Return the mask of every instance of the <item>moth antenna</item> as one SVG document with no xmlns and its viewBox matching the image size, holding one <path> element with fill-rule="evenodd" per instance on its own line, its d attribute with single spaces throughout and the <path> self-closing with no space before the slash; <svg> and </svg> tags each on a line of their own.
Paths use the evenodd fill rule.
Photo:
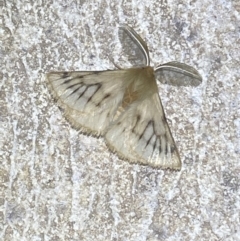
<svg viewBox="0 0 240 241">
<path fill-rule="evenodd" d="M 115 63 L 114 59 L 108 55 L 108 58 L 110 61 L 117 69 L 122 70 L 122 69 L 119 65 Z"/>
</svg>

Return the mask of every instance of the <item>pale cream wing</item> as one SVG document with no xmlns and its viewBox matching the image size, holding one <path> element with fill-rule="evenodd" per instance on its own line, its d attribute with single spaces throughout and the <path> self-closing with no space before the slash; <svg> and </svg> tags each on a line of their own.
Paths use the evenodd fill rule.
<svg viewBox="0 0 240 241">
<path fill-rule="evenodd" d="M 166 169 L 166 168 L 179 170 L 181 167 L 180 157 L 166 120 L 160 99 L 157 92 L 143 99 L 133 102 L 119 117 L 116 121 L 112 123 L 106 133 L 105 138 L 108 145 L 113 151 L 117 152 L 119 156 L 131 162 L 146 164 L 155 167 Z"/>
<path fill-rule="evenodd" d="M 65 116 L 75 127 L 80 129 L 84 132 L 96 135 L 101 135 L 112 120 L 119 105 L 122 101 L 124 93 L 123 81 L 125 73 L 125 70 L 116 70 L 112 71 L 98 71 L 90 72 L 86 71 L 66 72 L 52 72 L 47 74 L 47 77 L 51 91 L 54 96 L 58 101 L 60 107 L 64 109 Z"/>
</svg>

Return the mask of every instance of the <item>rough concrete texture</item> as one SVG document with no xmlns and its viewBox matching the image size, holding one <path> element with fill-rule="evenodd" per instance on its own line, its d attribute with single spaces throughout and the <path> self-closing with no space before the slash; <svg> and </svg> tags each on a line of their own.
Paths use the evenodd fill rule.
<svg viewBox="0 0 240 241">
<path fill-rule="evenodd" d="M 5 241 L 76 240 L 90 241 L 123 240 L 129 241 L 186 240 L 240 240 L 240 69 L 240 5 L 238 0 L 193 1 L 173 0 L 144 1 L 130 0 L 126 1 L 110 0 L 33 1 L 27 0 L 0 0 L 0 9 L 0 177 L 0 239 Z M 183 163 L 181 172 L 164 171 L 126 162 L 121 160 L 107 149 L 102 138 L 87 137 L 71 127 L 49 93 L 44 77 L 44 73 L 54 70 L 101 70 L 115 68 L 108 56 L 113 57 L 116 62 L 121 58 L 117 43 L 117 29 L 120 23 L 126 23 L 133 27 L 148 43 L 152 61 L 155 65 L 175 60 L 189 64 L 198 69 L 203 78 L 203 83 L 197 88 L 159 85 L 159 91 L 173 135 L 177 143 Z"/>
</svg>

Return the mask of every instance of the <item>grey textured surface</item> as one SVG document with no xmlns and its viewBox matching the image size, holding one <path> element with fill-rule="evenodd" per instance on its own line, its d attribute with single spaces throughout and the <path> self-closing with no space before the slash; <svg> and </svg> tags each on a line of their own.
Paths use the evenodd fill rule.
<svg viewBox="0 0 240 241">
<path fill-rule="evenodd" d="M 112 1 L 108 0 L 92 1 L 7 1 L 0 1 L 0 143 L 0 240 L 14 240 L 132 240 L 136 241 L 151 240 L 240 240 L 240 112 L 240 61 L 240 5 L 237 1 L 172 1 L 168 0 L 156 1 Z M 180 151 L 184 168 L 179 172 L 156 170 L 146 166 L 134 165 L 120 160 L 106 148 L 103 140 L 85 136 L 73 129 L 65 119 L 50 95 L 43 74 L 52 70 L 94 70 L 115 68 L 107 56 L 120 59 L 117 43 L 117 29 L 120 23 L 126 23 L 132 26 L 148 43 L 152 60 L 156 65 L 174 60 L 184 62 L 197 68 L 203 77 L 203 84 L 196 88 L 179 88 L 159 84 L 159 92 L 174 136 Z"/>
</svg>

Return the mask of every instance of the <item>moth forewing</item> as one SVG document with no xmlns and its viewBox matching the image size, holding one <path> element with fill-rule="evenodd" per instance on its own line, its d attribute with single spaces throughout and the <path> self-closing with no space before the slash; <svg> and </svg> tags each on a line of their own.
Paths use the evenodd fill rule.
<svg viewBox="0 0 240 241">
<path fill-rule="evenodd" d="M 102 135 L 107 127 L 113 119 L 119 106 L 122 101 L 124 92 L 123 87 L 123 81 L 126 70 L 116 70 L 114 71 L 94 71 L 85 72 L 87 71 L 65 72 L 54 72 L 47 74 L 50 89 L 53 95 L 57 100 L 60 107 L 63 108 L 65 116 L 75 128 L 81 129 L 85 133 L 92 134 L 97 136 Z"/>
<path fill-rule="evenodd" d="M 197 70 L 190 66 L 179 62 L 174 61 L 159 66 L 155 69 L 155 73 L 156 77 L 161 83 L 168 84 L 176 86 L 197 86 L 202 83 L 202 78 L 200 75 Z"/>
<path fill-rule="evenodd" d="M 178 152 L 165 117 L 161 102 L 158 94 L 158 90 L 154 76 L 154 70 L 150 67 L 144 67 L 146 68 L 133 69 L 126 72 L 126 79 L 132 79 L 134 71 L 135 72 L 132 85 L 134 86 L 133 91 L 127 94 L 136 94 L 137 96 L 124 110 L 119 116 L 109 127 L 105 135 L 105 138 L 108 145 L 113 151 L 117 152 L 119 156 L 131 162 L 135 162 L 149 165 L 155 167 L 176 169 L 176 170 L 181 168 L 181 163 Z"/>
</svg>

